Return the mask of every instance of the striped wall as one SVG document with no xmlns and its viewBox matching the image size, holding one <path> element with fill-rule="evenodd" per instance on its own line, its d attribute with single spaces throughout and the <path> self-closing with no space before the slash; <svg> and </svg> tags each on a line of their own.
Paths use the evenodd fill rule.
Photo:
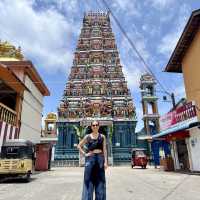
<svg viewBox="0 0 200 200">
<path fill-rule="evenodd" d="M 7 123 L 3 121 L 0 121 L 0 151 L 1 153 L 1 148 L 4 142 L 10 139 L 18 139 L 19 137 L 19 129 L 14 126 Z"/>
</svg>

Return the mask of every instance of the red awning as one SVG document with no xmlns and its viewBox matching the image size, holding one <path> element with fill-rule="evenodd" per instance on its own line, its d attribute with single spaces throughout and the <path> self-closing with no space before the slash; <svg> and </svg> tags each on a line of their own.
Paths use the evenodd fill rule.
<svg viewBox="0 0 200 200">
<path fill-rule="evenodd" d="M 168 141 L 176 140 L 183 139 L 189 137 L 189 131 L 187 130 L 181 130 L 183 131 L 174 132 L 176 133 L 171 133 L 165 136 L 164 138 Z"/>
</svg>

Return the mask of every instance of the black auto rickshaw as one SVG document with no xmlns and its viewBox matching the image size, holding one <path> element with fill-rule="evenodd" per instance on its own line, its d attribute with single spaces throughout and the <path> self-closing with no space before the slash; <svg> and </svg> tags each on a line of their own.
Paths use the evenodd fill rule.
<svg viewBox="0 0 200 200">
<path fill-rule="evenodd" d="M 141 148 L 134 148 L 133 147 L 132 152 L 131 167 L 133 168 L 135 166 L 140 166 L 145 169 L 147 165 L 148 160 L 146 155 L 145 153 L 145 149 Z"/>
<path fill-rule="evenodd" d="M 0 159 L 0 177 L 20 177 L 24 179 L 28 182 L 33 171 L 34 167 L 34 145 L 31 141 L 20 139 L 14 139 L 8 141 L 4 143 L 1 150 Z"/>
</svg>

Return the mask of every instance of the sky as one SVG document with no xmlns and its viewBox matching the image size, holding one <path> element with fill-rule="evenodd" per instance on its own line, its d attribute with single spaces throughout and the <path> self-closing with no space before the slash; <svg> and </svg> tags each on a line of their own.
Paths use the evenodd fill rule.
<svg viewBox="0 0 200 200">
<path fill-rule="evenodd" d="M 20 46 L 24 55 L 27 60 L 31 60 L 49 89 L 52 96 L 44 97 L 44 105 L 43 114 L 45 117 L 48 112 L 56 112 L 62 98 L 63 93 L 72 65 L 75 50 L 82 25 L 82 19 L 85 11 L 107 11 L 101 0 L 0 0 L 0 8 L 1 12 L 0 23 L 1 27 L 0 36 L 0 41 L 8 41 L 16 46 Z M 157 78 L 169 93 L 174 92 L 176 101 L 185 96 L 183 78 L 182 74 L 163 72 L 173 50 L 192 11 L 200 8 L 200 1 L 176 0 L 108 0 L 106 1 L 128 35 L 133 42 L 144 59 Z M 138 132 L 143 126 L 142 115 L 141 96 L 139 86 L 140 75 L 146 73 L 144 65 L 137 56 L 111 16 L 111 24 L 115 37 L 123 69 L 136 109 L 138 122 L 136 129 Z M 158 97 L 158 109 L 161 116 L 170 110 L 172 104 L 170 101 L 163 101 L 162 98 L 164 94 L 161 87 L 157 84 L 156 88 Z"/>
</svg>

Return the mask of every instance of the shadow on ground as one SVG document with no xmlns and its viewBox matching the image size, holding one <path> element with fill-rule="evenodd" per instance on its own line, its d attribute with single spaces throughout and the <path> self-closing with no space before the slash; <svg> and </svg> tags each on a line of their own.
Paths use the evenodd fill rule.
<svg viewBox="0 0 200 200">
<path fill-rule="evenodd" d="M 29 181 L 27 182 L 28 181 L 22 178 L 11 177 L 7 177 L 5 178 L 1 178 L 0 180 L 0 184 L 6 184 L 4 183 L 9 184 L 14 184 L 12 183 L 17 184 L 25 184 L 26 182 L 26 184 L 37 180 L 37 178 L 35 178 L 31 177 Z"/>
</svg>

